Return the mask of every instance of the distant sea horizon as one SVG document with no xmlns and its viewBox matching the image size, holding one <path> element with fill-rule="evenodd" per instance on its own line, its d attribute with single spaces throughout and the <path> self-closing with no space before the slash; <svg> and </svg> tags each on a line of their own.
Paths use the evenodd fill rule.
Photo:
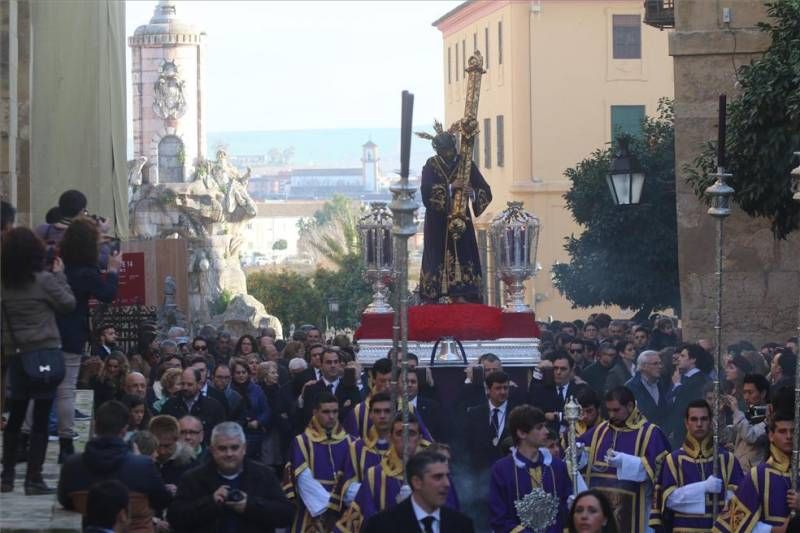
<svg viewBox="0 0 800 533">
<path fill-rule="evenodd" d="M 370 140 L 378 146 L 378 155 L 383 174 L 389 174 L 400 170 L 400 128 L 342 128 L 340 129 L 315 129 L 207 132 L 208 157 L 212 157 L 218 147 L 225 146 L 230 155 L 239 156 L 267 156 L 272 147 L 282 151 L 290 147 L 294 147 L 294 155 L 289 165 L 295 167 L 348 168 L 361 167 L 362 146 Z M 413 135 L 412 140 L 410 163 L 410 175 L 419 175 L 425 162 L 434 152 L 429 141 Z M 414 131 L 432 131 L 432 125 L 420 125 L 414 127 Z"/>
</svg>

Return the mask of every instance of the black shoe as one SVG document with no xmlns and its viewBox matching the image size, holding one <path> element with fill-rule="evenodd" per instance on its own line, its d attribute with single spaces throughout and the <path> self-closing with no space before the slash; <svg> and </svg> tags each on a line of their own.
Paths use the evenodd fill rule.
<svg viewBox="0 0 800 533">
<path fill-rule="evenodd" d="M 47 486 L 45 482 L 41 479 L 37 480 L 26 480 L 25 482 L 24 489 L 25 495 L 50 495 L 56 493 L 56 489 Z"/>
<path fill-rule="evenodd" d="M 83 413 L 77 409 L 75 409 L 74 414 L 74 420 L 77 421 L 86 421 L 91 419 L 91 416 Z"/>
<path fill-rule="evenodd" d="M 0 481 L 0 493 L 4 493 L 13 492 L 14 488 L 14 484 L 13 481 L 5 482 L 7 481 Z"/>
</svg>

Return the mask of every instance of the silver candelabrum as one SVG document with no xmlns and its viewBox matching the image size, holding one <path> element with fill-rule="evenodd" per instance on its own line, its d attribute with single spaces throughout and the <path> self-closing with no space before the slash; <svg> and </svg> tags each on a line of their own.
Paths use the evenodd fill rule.
<svg viewBox="0 0 800 533">
<path fill-rule="evenodd" d="M 492 220 L 489 230 L 494 256 L 494 264 L 497 277 L 503 281 L 507 298 L 503 312 L 532 312 L 531 307 L 524 302 L 524 281 L 534 275 L 538 242 L 540 231 L 540 221 L 536 216 L 524 210 L 522 202 L 507 202 L 508 207 Z"/>
<path fill-rule="evenodd" d="M 392 233 L 393 217 L 385 202 L 372 202 L 370 206 L 370 212 L 359 220 L 358 228 L 366 280 L 372 283 L 374 293 L 372 301 L 363 313 L 392 313 L 393 309 L 388 301 L 388 286 L 392 279 L 394 264 L 394 241 Z"/>
</svg>

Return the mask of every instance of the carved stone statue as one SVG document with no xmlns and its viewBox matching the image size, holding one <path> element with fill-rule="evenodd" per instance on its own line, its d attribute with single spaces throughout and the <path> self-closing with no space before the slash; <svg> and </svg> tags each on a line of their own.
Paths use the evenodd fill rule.
<svg viewBox="0 0 800 533">
<path fill-rule="evenodd" d="M 199 161 L 191 182 L 150 184 L 135 174 L 129 185 L 134 190 L 129 203 L 131 233 L 134 238 L 184 238 L 188 249 L 189 303 L 193 323 L 207 324 L 211 320 L 210 311 L 225 291 L 234 297 L 247 294 L 246 279 L 239 260 L 239 250 L 243 242 L 242 236 L 243 224 L 256 215 L 256 207 L 246 188 L 251 170 L 241 175 L 228 161 L 225 151 L 219 150 L 215 161 Z"/>
<path fill-rule="evenodd" d="M 161 65 L 159 71 L 159 76 L 154 85 L 154 98 L 153 107 L 156 114 L 163 119 L 169 119 L 180 118 L 185 113 L 186 103 L 184 92 L 185 83 L 180 77 L 176 63 L 174 61 L 164 60 Z"/>
</svg>

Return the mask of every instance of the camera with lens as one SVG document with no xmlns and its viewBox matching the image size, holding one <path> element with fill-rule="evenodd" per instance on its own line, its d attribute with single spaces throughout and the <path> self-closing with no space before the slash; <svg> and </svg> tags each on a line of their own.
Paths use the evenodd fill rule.
<svg viewBox="0 0 800 533">
<path fill-rule="evenodd" d="M 240 490 L 236 489 L 232 489 L 227 493 L 226 502 L 231 502 L 235 503 L 240 502 L 245 499 L 244 493 Z"/>
<path fill-rule="evenodd" d="M 746 417 L 749 422 L 754 424 L 759 423 L 765 420 L 767 415 L 767 405 L 751 405 L 746 413 Z"/>
</svg>

